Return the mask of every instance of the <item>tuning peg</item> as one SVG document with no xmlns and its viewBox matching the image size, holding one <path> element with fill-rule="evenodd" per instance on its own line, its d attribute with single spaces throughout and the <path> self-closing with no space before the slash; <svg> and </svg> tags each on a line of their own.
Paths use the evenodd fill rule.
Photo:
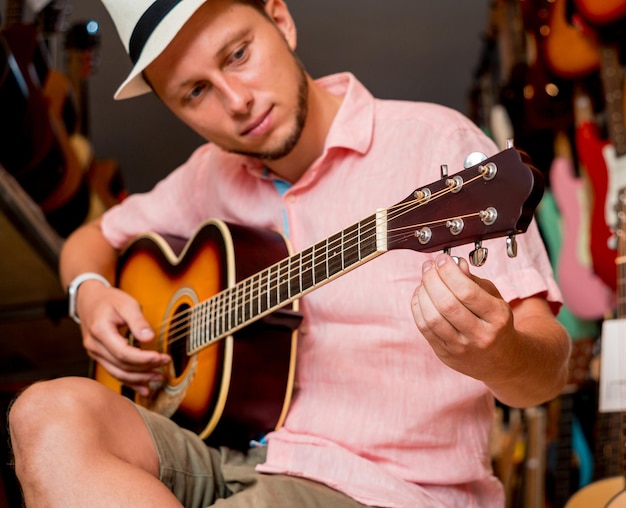
<svg viewBox="0 0 626 508">
<path fill-rule="evenodd" d="M 467 169 L 480 163 L 487 159 L 487 157 L 484 153 L 480 152 L 473 152 L 466 156 L 463 166 Z"/>
<path fill-rule="evenodd" d="M 441 178 L 443 179 L 447 177 L 448 175 L 448 167 L 446 164 L 442 164 L 440 167 Z"/>
<path fill-rule="evenodd" d="M 479 241 L 475 241 L 475 249 L 471 251 L 469 257 L 470 263 L 474 266 L 478 267 L 483 266 L 487 259 L 488 253 L 488 248 L 482 247 L 482 243 Z"/>
<path fill-rule="evenodd" d="M 444 248 L 443 252 L 451 257 L 456 264 L 459 265 L 459 257 L 451 254 L 451 248 L 449 247 L 445 247 L 447 248 Z"/>
<path fill-rule="evenodd" d="M 507 248 L 507 254 L 509 258 L 515 258 L 517 255 L 517 244 L 516 237 L 513 235 L 509 235 L 506 242 Z"/>
</svg>

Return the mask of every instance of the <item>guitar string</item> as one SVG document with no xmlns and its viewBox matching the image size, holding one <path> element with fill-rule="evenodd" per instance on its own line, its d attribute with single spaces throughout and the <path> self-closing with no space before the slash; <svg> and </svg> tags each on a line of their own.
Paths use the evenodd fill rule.
<svg viewBox="0 0 626 508">
<path fill-rule="evenodd" d="M 242 310 L 261 297 L 266 297 L 274 291 L 280 291 L 280 285 L 290 284 L 295 279 L 279 280 L 280 266 L 286 262 L 291 266 L 291 260 L 300 256 L 299 262 L 301 266 L 314 259 L 316 253 L 315 248 L 325 242 L 323 241 L 276 263 L 228 288 L 222 290 L 206 300 L 175 314 L 158 325 L 160 330 L 169 330 L 167 344 L 171 346 L 180 341 L 188 339 L 194 328 L 194 317 L 189 318 L 193 313 L 197 316 L 210 309 L 210 315 L 203 315 L 196 321 L 202 321 L 200 328 L 204 330 L 209 323 L 205 322 L 206 318 L 212 318 L 211 326 L 215 326 L 220 333 L 200 344 L 203 348 L 227 335 L 231 330 L 241 327 L 257 319 L 261 314 L 297 299 L 293 297 L 269 306 L 241 323 L 220 326 L 222 320 L 229 321 L 228 315 L 232 313 L 232 297 L 234 293 L 236 305 Z M 327 243 L 331 237 L 327 238 L 324 247 L 327 252 L 346 243 L 343 233 L 351 231 L 358 237 L 347 240 L 357 240 L 354 245 L 357 249 L 367 240 L 371 241 L 376 237 L 379 221 L 374 214 L 336 234 L 337 238 L 331 243 Z M 401 202 L 387 209 L 388 222 L 415 210 L 457 190 L 453 184 L 433 193 L 426 199 L 418 199 Z M 425 226 L 433 227 L 446 225 L 450 220 L 479 216 L 480 212 L 440 219 L 420 224 L 408 225 L 387 231 L 387 240 L 390 246 L 415 235 L 416 230 Z M 245 288 L 246 284 L 250 285 L 248 292 L 250 298 L 238 302 L 237 289 Z M 484 177 L 484 170 L 461 184 L 465 187 Z M 317 263 L 312 263 L 309 271 L 313 273 L 315 269 L 329 262 L 327 256 Z M 260 290 L 257 298 L 251 296 L 256 289 Z M 358 230 L 361 225 L 372 226 L 364 230 Z M 343 268 L 332 276 L 337 276 L 346 270 Z M 331 276 L 323 278 L 322 282 L 327 282 Z M 319 285 L 314 283 L 307 289 L 311 289 Z M 266 285 L 267 289 L 262 292 L 261 287 Z M 302 268 L 297 275 L 299 279 L 302 273 Z M 305 252 L 308 257 L 303 259 Z M 356 263 L 349 263 L 349 267 Z M 254 281 L 258 278 L 258 284 Z"/>
<path fill-rule="evenodd" d="M 240 310 L 262 297 L 268 298 L 272 291 L 279 291 L 280 284 L 288 284 L 295 279 L 290 277 L 287 281 L 280 281 L 278 268 L 285 262 L 293 259 L 306 252 L 310 254 L 304 261 L 300 260 L 301 265 L 312 260 L 315 255 L 315 247 L 323 243 L 321 242 L 297 254 L 279 262 L 246 279 L 242 280 L 232 287 L 224 289 L 207 300 L 186 309 L 161 322 L 160 327 L 169 330 L 168 346 L 187 339 L 198 325 L 194 322 L 194 318 L 188 319 L 190 314 L 196 313 L 196 317 L 203 312 L 208 311 L 197 319 L 200 323 L 200 329 L 205 331 L 207 326 L 214 326 L 217 335 L 210 338 L 203 337 L 200 349 L 228 335 L 230 331 L 244 326 L 270 310 L 285 305 L 296 298 L 288 298 L 251 315 L 249 319 L 233 325 L 228 318 L 230 314 L 232 318 L 233 306 L 233 299 Z M 408 225 L 388 231 L 388 243 L 392 245 L 397 241 L 406 239 L 414 235 L 416 228 L 427 226 L 443 226 L 450 220 L 479 216 L 480 211 L 462 216 L 457 216 L 414 225 Z M 421 207 L 453 191 L 454 187 L 445 187 L 425 200 L 416 199 L 394 205 L 387 210 L 392 220 Z M 378 221 L 374 215 L 342 231 L 345 232 L 366 221 L 364 225 L 373 227 L 360 231 L 361 240 L 357 239 L 357 247 L 365 241 L 374 239 L 377 231 Z M 248 292 L 251 298 L 238 301 L 237 288 L 245 288 L 246 283 L 251 284 Z M 306 271 L 313 271 L 322 264 L 327 264 L 327 258 L 323 258 L 321 262 L 312 265 Z M 463 185 L 468 185 L 482 178 L 483 174 L 479 174 L 463 183 Z M 347 240 L 338 237 L 334 246 L 339 246 Z M 257 288 L 259 292 L 258 297 L 254 298 L 252 294 Z M 321 282 L 327 282 L 331 277 L 325 277 Z M 267 289 L 261 291 L 261 287 L 268 285 Z M 314 283 L 309 290 L 319 285 Z M 206 322 L 207 317 L 211 319 L 211 323 Z M 343 267 L 335 276 L 344 271 Z M 331 250 L 330 243 L 326 250 Z M 254 278 L 259 278 L 256 285 Z M 357 228 L 354 232 L 359 232 Z"/>
</svg>

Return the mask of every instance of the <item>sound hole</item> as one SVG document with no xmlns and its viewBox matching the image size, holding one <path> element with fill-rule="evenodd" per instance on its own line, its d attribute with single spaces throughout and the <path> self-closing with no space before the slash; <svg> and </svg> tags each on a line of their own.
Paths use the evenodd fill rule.
<svg viewBox="0 0 626 508">
<path fill-rule="evenodd" d="M 190 313 L 189 311 L 190 307 L 188 304 L 182 304 L 176 310 L 173 316 L 180 316 L 173 319 L 171 329 L 169 330 L 168 345 L 168 352 L 172 359 L 172 367 L 174 377 L 178 377 L 183 374 L 189 362 L 189 357 L 186 351 L 190 327 L 189 325 Z"/>
</svg>

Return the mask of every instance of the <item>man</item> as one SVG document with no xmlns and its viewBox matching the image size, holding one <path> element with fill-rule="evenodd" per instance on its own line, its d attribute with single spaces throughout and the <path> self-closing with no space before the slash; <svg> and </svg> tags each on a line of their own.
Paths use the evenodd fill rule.
<svg viewBox="0 0 626 508">
<path fill-rule="evenodd" d="M 510 406 L 536 405 L 557 395 L 564 384 L 570 339 L 553 317 L 560 299 L 535 225 L 519 239 L 519 256 L 511 261 L 495 239 L 480 277 L 470 274 L 467 260 L 408 251 L 393 251 L 302 297 L 295 393 L 283 426 L 244 453 L 207 447 L 198 437 L 89 379 L 61 379 L 33 385 L 16 400 L 9 418 L 17 471 L 28 506 L 133 506 L 334 507 L 503 506 L 502 488 L 491 472 L 488 444 L 494 396 Z M 154 231 L 188 237 L 209 217 L 284 232 L 296 253 L 381 208 L 396 203 L 419 186 L 437 179 L 442 162 L 459 169 L 469 151 L 495 152 L 494 145 L 460 114 L 439 106 L 375 100 L 352 75 L 342 74 L 313 82 L 294 55 L 297 34 L 284 0 L 216 0 L 148 1 L 104 0 L 135 66 L 115 97 L 128 98 L 151 90 L 182 120 L 210 141 L 149 193 L 131 197 L 97 221 L 73 233 L 64 247 L 61 264 L 62 282 L 70 287 L 88 353 L 115 377 L 145 396 L 164 380 L 160 368 L 171 360 L 167 354 L 131 347 L 119 331 L 127 326 L 138 341 L 148 342 L 155 337 L 136 300 L 112 286 L 119 249 L 140 232 Z M 455 253 L 464 257 L 469 249 L 459 248 Z"/>
</svg>

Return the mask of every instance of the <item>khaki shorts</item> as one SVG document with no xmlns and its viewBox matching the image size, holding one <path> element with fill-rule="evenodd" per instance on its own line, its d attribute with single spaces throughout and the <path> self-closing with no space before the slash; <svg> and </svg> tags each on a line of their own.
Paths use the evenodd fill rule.
<svg viewBox="0 0 626 508">
<path fill-rule="evenodd" d="M 226 508 L 361 508 L 365 506 L 327 486 L 310 480 L 282 475 L 261 474 L 255 471 L 255 466 L 265 460 L 265 448 L 261 446 L 252 448 L 246 453 L 222 447 L 218 449 L 209 447 L 194 433 L 180 427 L 167 418 L 137 406 L 150 432 L 158 454 L 160 466 L 160 479 L 176 496 L 186 508 L 205 508 L 211 506 Z"/>
</svg>

